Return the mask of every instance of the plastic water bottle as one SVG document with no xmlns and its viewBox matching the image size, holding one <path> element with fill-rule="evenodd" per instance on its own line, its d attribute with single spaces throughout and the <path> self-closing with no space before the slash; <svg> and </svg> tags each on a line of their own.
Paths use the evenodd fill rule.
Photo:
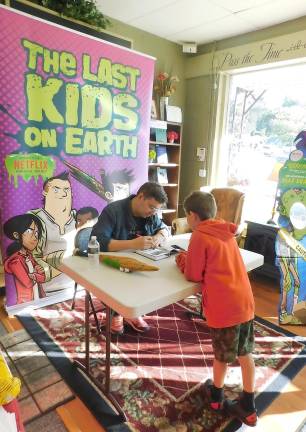
<svg viewBox="0 0 306 432">
<path fill-rule="evenodd" d="M 99 243 L 96 238 L 96 236 L 91 236 L 90 240 L 88 244 L 88 257 L 91 263 L 95 264 L 95 265 L 99 263 L 99 257 L 100 247 Z"/>
</svg>

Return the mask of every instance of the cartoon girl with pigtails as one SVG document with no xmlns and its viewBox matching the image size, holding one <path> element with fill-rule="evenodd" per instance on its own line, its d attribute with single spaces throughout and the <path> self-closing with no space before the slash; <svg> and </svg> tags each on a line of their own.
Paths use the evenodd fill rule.
<svg viewBox="0 0 306 432">
<path fill-rule="evenodd" d="M 17 215 L 11 218 L 4 223 L 3 230 L 6 236 L 14 242 L 9 245 L 7 249 L 7 256 L 4 262 L 4 268 L 7 273 L 12 275 L 14 279 L 17 297 L 17 304 L 36 300 L 45 296 L 41 283 L 45 282 L 45 276 L 43 268 L 37 263 L 33 257 L 32 252 L 36 247 L 42 232 L 42 224 L 39 218 L 31 214 Z"/>
</svg>

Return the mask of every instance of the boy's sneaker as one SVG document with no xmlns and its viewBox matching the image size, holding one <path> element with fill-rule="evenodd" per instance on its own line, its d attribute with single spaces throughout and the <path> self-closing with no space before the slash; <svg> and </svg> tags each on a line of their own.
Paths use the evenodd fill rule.
<svg viewBox="0 0 306 432">
<path fill-rule="evenodd" d="M 203 392 L 207 400 L 208 400 L 210 409 L 216 412 L 223 410 L 223 408 L 224 398 L 222 397 L 223 398 L 219 401 L 215 402 L 212 397 L 213 380 L 209 379 L 207 380 L 206 380 L 202 388 L 203 390 Z"/>
<path fill-rule="evenodd" d="M 257 412 L 255 408 L 253 411 L 248 411 L 244 409 L 241 403 L 241 400 L 239 399 L 232 400 L 226 399 L 224 403 L 224 408 L 227 413 L 228 414 L 233 417 L 238 418 L 240 421 L 249 426 L 252 427 L 256 426 L 258 417 L 257 416 Z"/>
<path fill-rule="evenodd" d="M 139 318 L 129 319 L 125 318 L 125 322 L 132 328 L 137 332 L 142 333 L 146 332 L 150 330 L 150 326 L 147 323 L 142 317 L 137 317 Z"/>
</svg>

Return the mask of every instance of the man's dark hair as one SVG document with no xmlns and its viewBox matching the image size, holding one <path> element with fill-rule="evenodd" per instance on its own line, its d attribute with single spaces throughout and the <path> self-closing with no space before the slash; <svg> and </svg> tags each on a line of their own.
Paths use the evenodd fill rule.
<svg viewBox="0 0 306 432">
<path fill-rule="evenodd" d="M 209 193 L 199 191 L 195 191 L 188 195 L 184 201 L 184 208 L 186 213 L 190 213 L 191 211 L 195 213 L 199 216 L 200 220 L 205 220 L 215 218 L 217 210 L 215 199 L 213 195 Z"/>
<path fill-rule="evenodd" d="M 83 215 L 89 213 L 91 213 L 93 219 L 97 217 L 98 217 L 99 213 L 97 209 L 89 206 L 90 207 L 83 207 L 78 210 L 76 214 L 76 219 L 78 215 Z"/>
<path fill-rule="evenodd" d="M 166 204 L 168 202 L 168 198 L 166 193 L 161 185 L 155 182 L 146 182 L 141 186 L 137 192 L 138 196 L 141 192 L 145 198 L 151 198 L 155 199 L 158 203 L 162 204 Z"/>
<path fill-rule="evenodd" d="M 69 174 L 69 172 L 68 171 L 64 171 L 56 176 L 50 178 L 46 180 L 43 184 L 43 190 L 45 190 L 45 188 L 49 182 L 54 181 L 52 180 L 58 179 L 66 181 L 70 181 Z"/>
</svg>

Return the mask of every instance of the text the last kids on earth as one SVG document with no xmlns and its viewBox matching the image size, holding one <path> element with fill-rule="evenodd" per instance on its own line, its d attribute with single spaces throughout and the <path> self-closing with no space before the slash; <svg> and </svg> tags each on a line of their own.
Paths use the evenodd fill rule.
<svg viewBox="0 0 306 432">
<path fill-rule="evenodd" d="M 119 63 L 113 63 L 110 59 L 101 57 L 94 65 L 90 54 L 83 54 L 79 65 L 75 55 L 69 52 L 52 50 L 24 38 L 22 44 L 26 53 L 27 71 L 25 75 L 25 90 L 27 109 L 27 122 L 19 133 L 23 135 L 19 141 L 25 147 L 25 151 L 32 150 L 38 150 L 43 153 L 58 153 L 63 150 L 67 154 L 72 155 L 93 154 L 101 156 L 120 156 L 124 158 L 136 158 L 138 141 L 137 134 L 141 121 L 139 113 L 140 102 L 136 95 L 137 86 L 140 75 L 140 69 Z"/>
</svg>

